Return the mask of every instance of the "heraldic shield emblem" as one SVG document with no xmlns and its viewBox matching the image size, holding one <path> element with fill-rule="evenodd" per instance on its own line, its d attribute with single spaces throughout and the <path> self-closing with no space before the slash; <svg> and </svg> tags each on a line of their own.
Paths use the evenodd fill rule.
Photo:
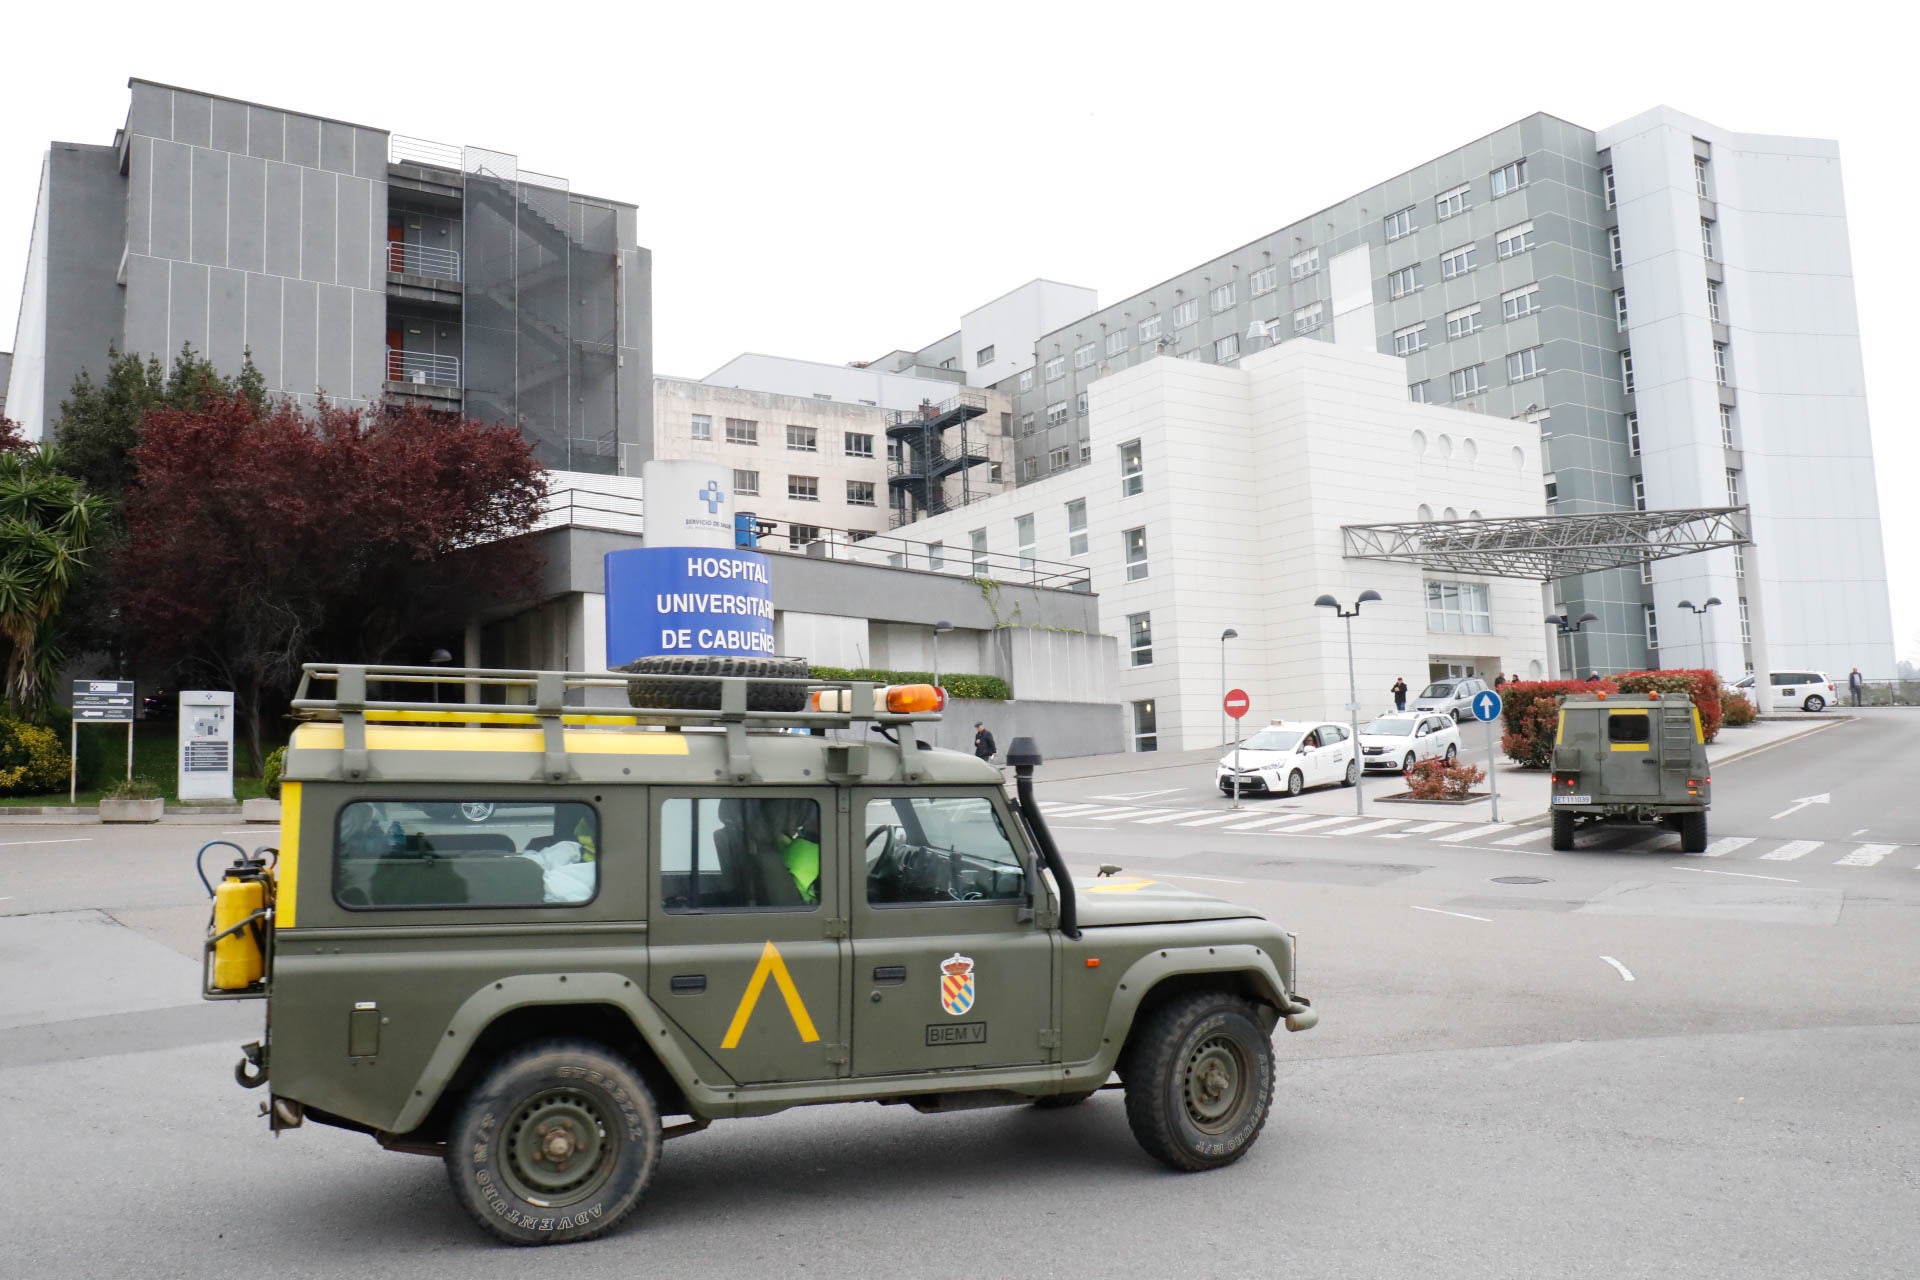
<svg viewBox="0 0 1920 1280">
<path fill-rule="evenodd" d="M 941 963 L 941 1006 L 950 1015 L 958 1016 L 967 1013 L 973 1006 L 976 996 L 974 962 L 971 958 L 956 953 Z"/>
</svg>

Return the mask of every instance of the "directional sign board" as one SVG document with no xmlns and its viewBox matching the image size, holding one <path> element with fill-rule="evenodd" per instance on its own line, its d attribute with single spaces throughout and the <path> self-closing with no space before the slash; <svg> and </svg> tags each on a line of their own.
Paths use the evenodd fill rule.
<svg viewBox="0 0 1920 1280">
<path fill-rule="evenodd" d="M 1499 694 L 1489 689 L 1475 695 L 1472 701 L 1472 709 L 1476 720 L 1483 722 L 1492 722 L 1500 716 L 1503 706 L 1503 700 Z"/>
<path fill-rule="evenodd" d="M 74 720 L 82 722 L 132 722 L 135 718 L 135 685 L 133 681 L 109 680 L 74 680 L 72 686 Z"/>
<path fill-rule="evenodd" d="M 1246 691 L 1236 688 L 1228 692 L 1224 697 L 1223 704 L 1226 714 L 1236 720 L 1245 716 L 1250 708 L 1250 701 Z"/>
</svg>

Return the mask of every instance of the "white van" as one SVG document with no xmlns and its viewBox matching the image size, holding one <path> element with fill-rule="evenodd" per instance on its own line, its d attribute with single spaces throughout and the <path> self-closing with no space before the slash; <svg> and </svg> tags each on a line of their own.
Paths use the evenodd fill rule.
<svg viewBox="0 0 1920 1280">
<path fill-rule="evenodd" d="M 1755 697 L 1755 676 L 1752 672 L 1730 687 L 1743 695 L 1761 711 L 1801 709 L 1807 712 L 1820 712 L 1829 706 L 1840 705 L 1835 686 L 1825 672 L 1799 671 L 1778 671 L 1771 673 L 1771 699 L 1769 705 L 1761 707 Z"/>
</svg>

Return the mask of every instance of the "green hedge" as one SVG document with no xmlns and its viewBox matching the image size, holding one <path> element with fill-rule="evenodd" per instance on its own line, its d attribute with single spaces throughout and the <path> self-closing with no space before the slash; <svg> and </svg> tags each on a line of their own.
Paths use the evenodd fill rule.
<svg viewBox="0 0 1920 1280">
<path fill-rule="evenodd" d="M 279 800 L 281 792 L 281 783 L 287 746 L 279 746 L 267 755 L 263 768 L 263 792 L 269 798 Z"/>
<path fill-rule="evenodd" d="M 943 672 L 939 681 L 950 697 L 956 699 L 1007 700 L 1011 698 L 1011 691 L 1005 680 L 995 676 Z M 933 673 L 923 671 L 893 671 L 877 669 L 847 669 L 823 666 L 811 666 L 808 671 L 812 679 L 838 681 L 869 681 L 882 684 L 934 683 Z"/>
</svg>

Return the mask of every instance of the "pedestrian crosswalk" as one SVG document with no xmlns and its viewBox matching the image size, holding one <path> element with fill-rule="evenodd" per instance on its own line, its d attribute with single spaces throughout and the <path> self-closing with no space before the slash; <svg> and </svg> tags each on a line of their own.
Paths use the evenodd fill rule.
<svg viewBox="0 0 1920 1280">
<path fill-rule="evenodd" d="M 1419 840 L 1439 846 L 1480 848 L 1550 855 L 1551 830 L 1545 824 L 1402 818 L 1347 814 L 1331 816 L 1299 811 L 1260 813 L 1259 806 L 1236 809 L 1120 806 L 1085 802 L 1043 803 L 1043 815 L 1083 829 L 1087 823 L 1145 826 L 1174 831 L 1190 829 L 1196 838 L 1224 834 L 1255 837 L 1299 835 L 1315 839 L 1352 837 L 1386 840 Z M 1782 840 L 1749 836 L 1714 837 L 1700 855 L 1683 855 L 1678 835 L 1663 827 L 1618 824 L 1581 829 L 1576 837 L 1576 853 L 1647 853 L 1713 858 L 1739 857 L 1772 862 L 1817 862 L 1852 868 L 1911 865 L 1920 871 L 1920 845 L 1842 841 Z"/>
</svg>

